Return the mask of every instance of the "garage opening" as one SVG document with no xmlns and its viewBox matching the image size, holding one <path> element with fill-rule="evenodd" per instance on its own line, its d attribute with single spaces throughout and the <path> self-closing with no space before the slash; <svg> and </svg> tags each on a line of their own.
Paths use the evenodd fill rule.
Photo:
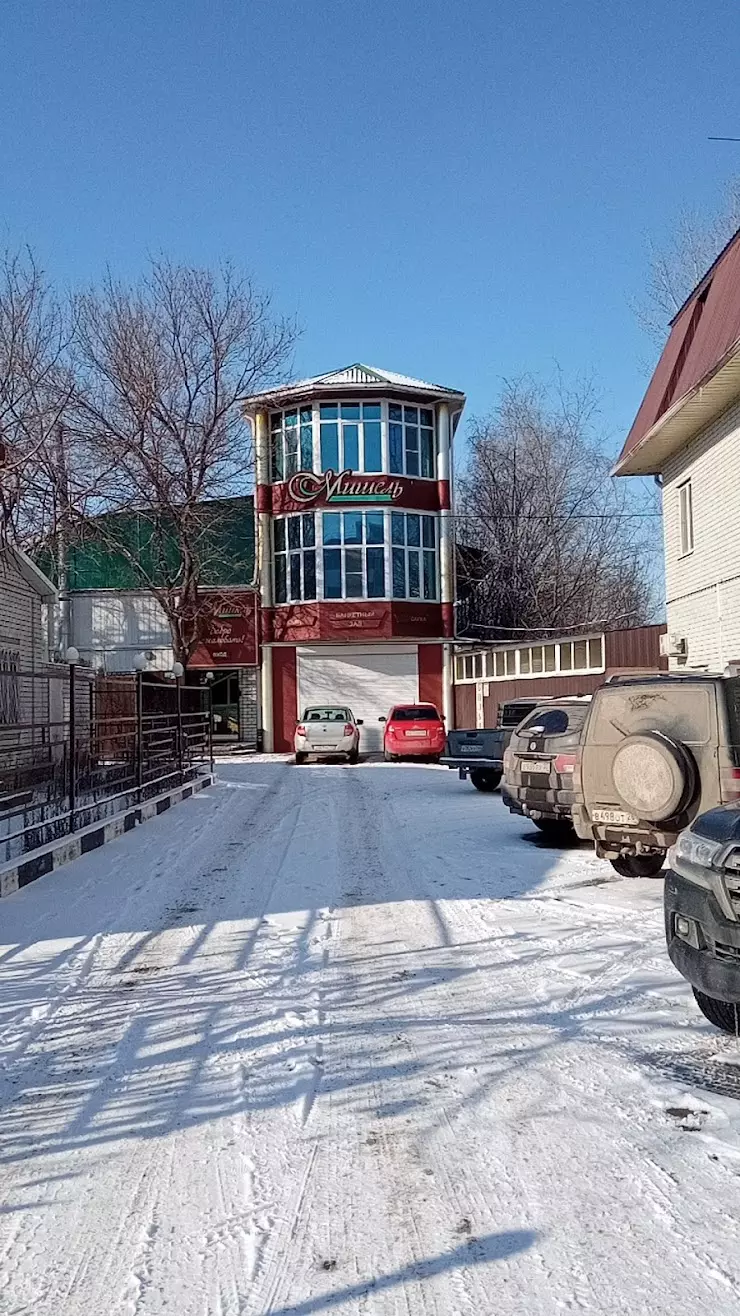
<svg viewBox="0 0 740 1316">
<path fill-rule="evenodd" d="M 307 706 L 334 703 L 349 706 L 356 717 L 362 719 L 360 750 L 364 753 L 382 751 L 383 726 L 378 719 L 387 714 L 394 703 L 418 701 L 418 658 L 416 645 L 377 646 L 373 647 L 301 648 L 297 650 L 299 717 Z"/>
</svg>

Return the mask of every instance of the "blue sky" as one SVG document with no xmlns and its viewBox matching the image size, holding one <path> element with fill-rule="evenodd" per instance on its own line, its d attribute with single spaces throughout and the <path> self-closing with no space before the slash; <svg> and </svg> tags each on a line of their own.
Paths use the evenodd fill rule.
<svg viewBox="0 0 740 1316">
<path fill-rule="evenodd" d="M 151 251 L 202 264 L 230 254 L 273 293 L 276 309 L 298 315 L 304 330 L 296 355 L 297 373 L 311 373 L 361 360 L 461 387 L 478 414 L 491 406 L 503 376 L 551 373 L 557 361 L 567 374 L 593 370 L 604 392 L 604 421 L 609 449 L 617 450 L 644 390 L 646 346 L 627 301 L 642 285 L 645 235 L 661 236 L 683 203 L 713 206 L 726 179 L 740 167 L 740 146 L 707 142 L 708 133 L 740 134 L 737 77 L 740 31 L 736 3 L 687 0 L 457 0 L 375 0 L 374 4 L 309 0 L 26 0 L 4 7 L 0 27 L 0 238 L 31 241 L 48 271 L 63 283 L 95 278 L 108 262 L 117 274 L 135 275 Z"/>
</svg>

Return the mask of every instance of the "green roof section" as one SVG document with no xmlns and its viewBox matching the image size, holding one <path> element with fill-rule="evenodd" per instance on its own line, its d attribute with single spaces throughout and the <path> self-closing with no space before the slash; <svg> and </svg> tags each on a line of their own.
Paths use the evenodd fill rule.
<svg viewBox="0 0 740 1316">
<path fill-rule="evenodd" d="M 86 528 L 83 536 L 70 546 L 67 557 L 67 587 L 68 591 L 141 590 L 151 585 L 160 586 L 176 578 L 179 559 L 177 540 L 171 528 L 143 510 L 139 512 L 113 514 L 100 519 L 101 533 L 96 537 L 94 525 Z M 253 497 L 248 495 L 201 504 L 197 511 L 198 521 L 194 536 L 194 550 L 199 563 L 199 584 L 212 587 L 253 586 L 255 575 L 255 522 Z M 42 551 L 35 556 L 39 566 L 53 578 L 57 575 L 51 553 Z"/>
</svg>

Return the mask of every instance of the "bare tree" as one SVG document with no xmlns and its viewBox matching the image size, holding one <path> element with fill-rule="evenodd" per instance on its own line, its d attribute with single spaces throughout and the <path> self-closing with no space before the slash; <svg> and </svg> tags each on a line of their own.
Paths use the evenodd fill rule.
<svg viewBox="0 0 740 1316">
<path fill-rule="evenodd" d="M 227 264 L 217 273 L 156 260 L 142 281 L 130 288 L 108 276 L 101 288 L 82 293 L 75 301 L 76 390 L 73 420 L 96 476 L 97 495 L 82 519 L 89 535 L 126 560 L 135 580 L 156 598 L 169 621 L 175 658 L 185 665 L 197 646 L 204 609 L 201 587 L 213 581 L 215 558 L 223 549 L 224 536 L 217 531 L 218 509 L 212 500 L 226 500 L 249 489 L 252 469 L 251 433 L 241 405 L 247 395 L 283 379 L 297 334 L 293 322 L 271 316 L 269 300 Z"/>
<path fill-rule="evenodd" d="M 493 640 L 520 639 L 527 633 L 643 623 L 651 610 L 650 549 L 660 551 L 654 537 L 660 520 L 633 503 L 634 492 L 609 477 L 609 462 L 592 437 L 595 403 L 591 386 L 569 392 L 560 387 L 555 398 L 528 379 L 507 383 L 493 415 L 472 424 L 470 462 L 459 491 L 457 537 L 464 550 L 458 559 L 467 564 L 467 602 L 459 621 L 459 631 Z"/>
<path fill-rule="evenodd" d="M 11 537 L 29 546 L 55 530 L 69 500 L 69 458 L 63 433 L 63 419 L 73 391 L 68 359 L 69 329 L 66 316 L 30 251 L 15 253 L 6 251 L 0 258 L 0 537 Z"/>
<path fill-rule="evenodd" d="M 740 226 L 740 178 L 734 178 L 727 187 L 721 204 L 715 213 L 707 215 L 693 208 L 683 209 L 665 244 L 648 240 L 648 262 L 646 286 L 640 298 L 633 301 L 633 308 L 641 326 L 657 346 L 662 348 L 667 336 L 670 322 L 726 243 Z"/>
</svg>

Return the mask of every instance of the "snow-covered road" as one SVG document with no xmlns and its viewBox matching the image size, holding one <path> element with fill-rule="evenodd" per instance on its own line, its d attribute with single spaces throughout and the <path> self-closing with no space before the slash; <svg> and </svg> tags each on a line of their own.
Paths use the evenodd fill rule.
<svg viewBox="0 0 740 1316">
<path fill-rule="evenodd" d="M 441 769 L 367 764 L 354 769 L 250 760 L 221 765 L 222 784 L 0 903 L 0 1311 L 6 1316 L 302 1316 L 323 1312 L 391 1316 L 537 1316 L 572 1310 L 614 1314 L 740 1313 L 740 1107 L 736 1044 L 705 1025 L 663 952 L 660 882 L 621 881 L 587 849 L 550 848 L 533 828 Z"/>
</svg>

